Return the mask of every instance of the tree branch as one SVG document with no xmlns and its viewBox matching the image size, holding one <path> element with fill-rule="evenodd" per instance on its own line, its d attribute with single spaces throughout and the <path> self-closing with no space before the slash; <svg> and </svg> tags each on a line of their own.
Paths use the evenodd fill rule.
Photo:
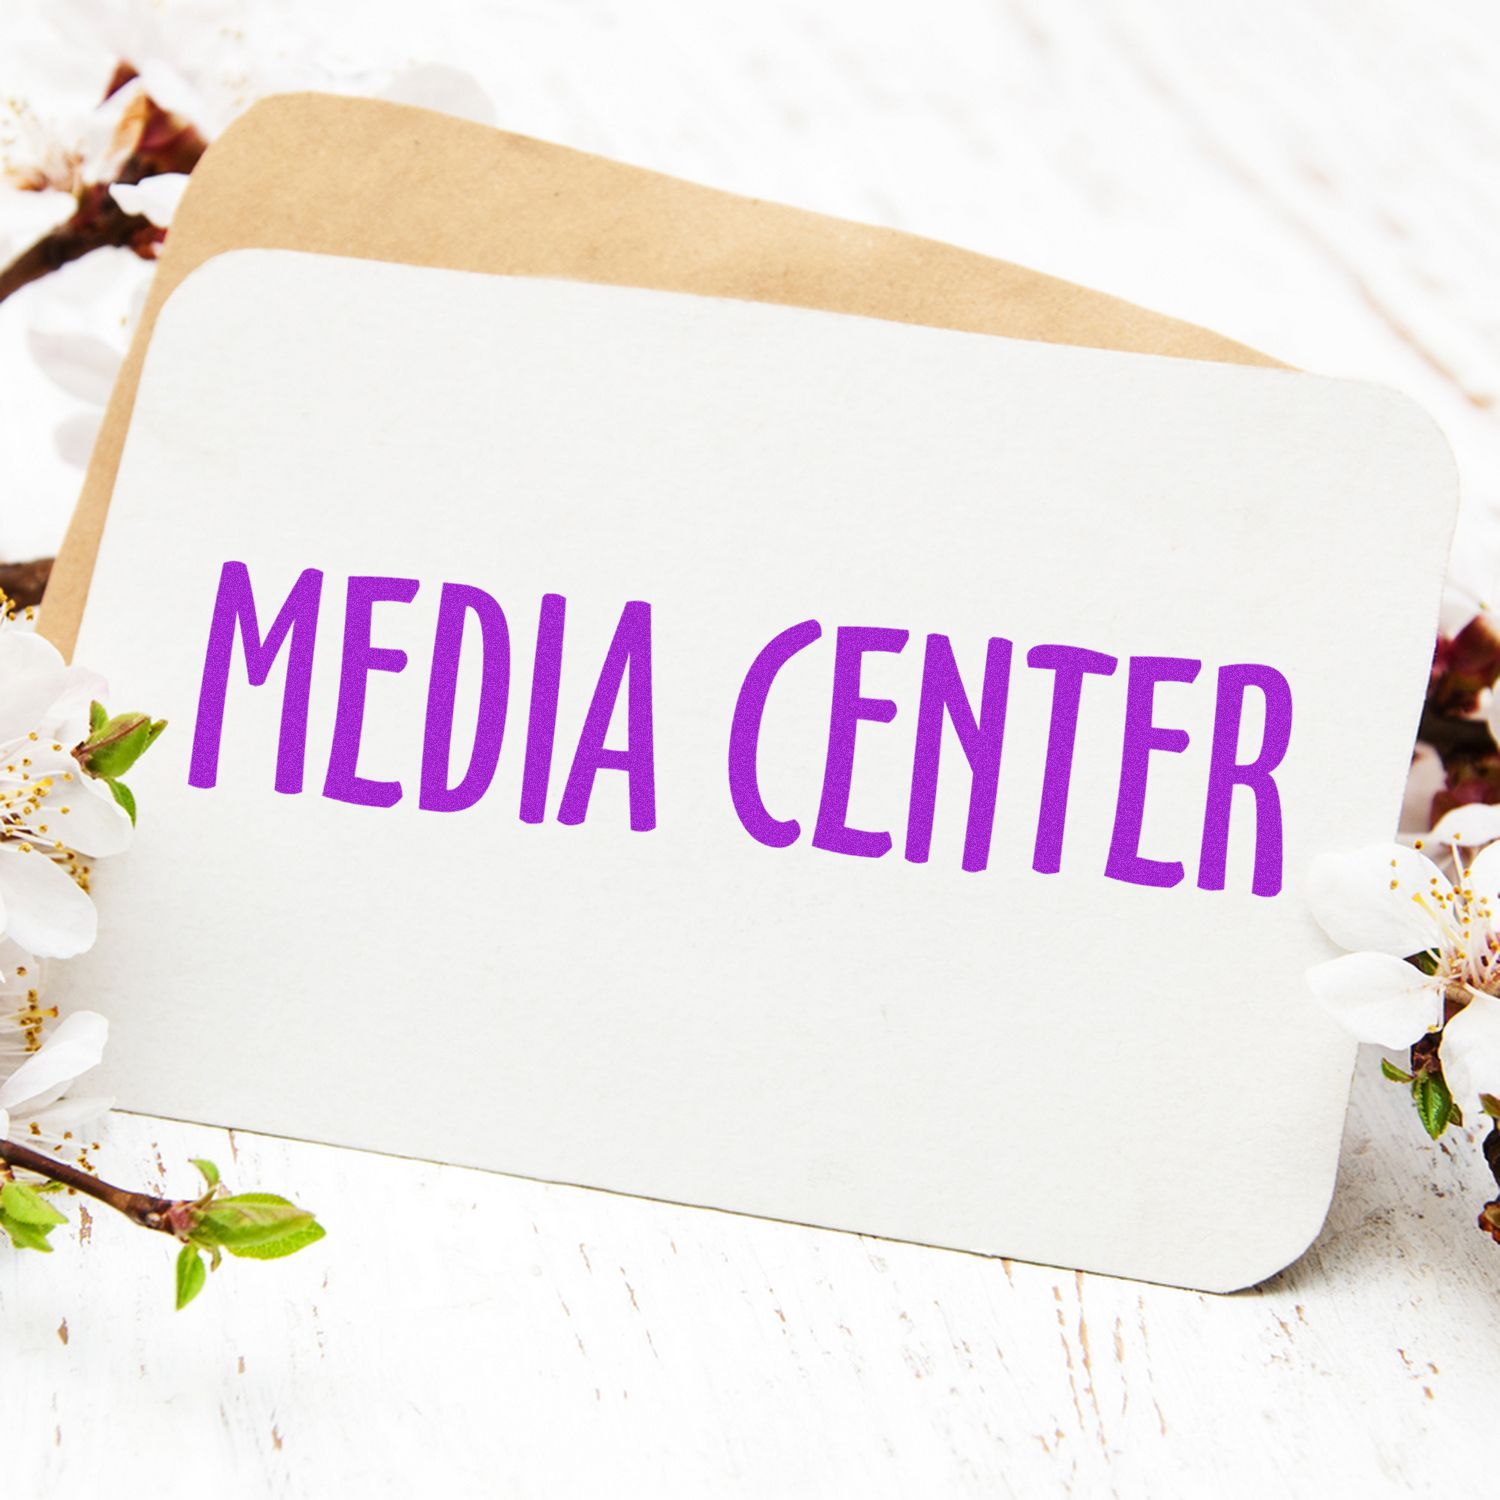
<svg viewBox="0 0 1500 1500">
<path fill-rule="evenodd" d="M 49 232 L 0 270 L 0 303 L 29 284 L 98 249 L 107 247 L 128 248 L 147 254 L 163 235 L 143 216 L 126 214 L 110 196 L 107 187 L 92 185 L 81 192 L 77 211 L 70 219 Z"/>
<path fill-rule="evenodd" d="M 1496 745 L 1485 721 L 1455 718 L 1438 712 L 1429 706 L 1424 709 L 1417 738 L 1433 746 L 1445 763 L 1452 756 L 1484 756 L 1494 753 Z"/>
<path fill-rule="evenodd" d="M 176 1236 L 181 1226 L 181 1210 L 190 1205 L 182 1200 L 173 1200 L 127 1190 L 102 1181 L 77 1167 L 15 1142 L 0 1139 L 0 1162 L 54 1181 L 106 1204 L 139 1226 Z"/>
<path fill-rule="evenodd" d="M 45 558 L 22 563 L 0 563 L 0 590 L 19 608 L 40 605 L 52 567 L 52 558 Z"/>
</svg>

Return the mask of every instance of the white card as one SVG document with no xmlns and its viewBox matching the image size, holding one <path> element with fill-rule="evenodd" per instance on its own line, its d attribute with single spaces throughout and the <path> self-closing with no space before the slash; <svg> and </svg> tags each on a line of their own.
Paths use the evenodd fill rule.
<svg viewBox="0 0 1500 1500">
<path fill-rule="evenodd" d="M 69 1004 L 97 1003 L 115 1019 L 107 1079 L 123 1107 L 839 1228 L 1214 1289 L 1249 1285 L 1293 1260 L 1319 1230 L 1332 1189 L 1353 1048 L 1307 998 L 1303 970 L 1330 953 L 1300 895 L 1310 858 L 1392 833 L 1428 667 L 1456 484 L 1442 437 L 1406 398 L 1358 382 L 1004 340 L 758 304 L 257 251 L 214 260 L 170 298 L 149 352 L 77 651 L 129 706 L 169 717 L 172 728 L 132 775 L 142 819 L 132 851 L 98 870 L 99 943 L 59 973 Z M 251 687 L 242 632 L 247 590 L 265 646 Z"/>
</svg>

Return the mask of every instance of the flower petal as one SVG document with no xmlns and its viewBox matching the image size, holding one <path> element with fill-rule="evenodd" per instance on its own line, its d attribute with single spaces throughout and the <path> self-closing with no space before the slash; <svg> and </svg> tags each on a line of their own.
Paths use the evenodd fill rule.
<svg viewBox="0 0 1500 1500">
<path fill-rule="evenodd" d="M 1500 1000 L 1481 991 L 1446 1025 L 1439 1051 L 1445 1079 L 1455 1100 L 1465 1111 L 1474 1107 L 1481 1092 L 1500 1097 Z"/>
<path fill-rule="evenodd" d="M 144 178 L 135 184 L 114 183 L 109 188 L 110 195 L 126 214 L 144 216 L 157 228 L 169 227 L 178 204 L 189 182 L 187 173 L 161 173 Z"/>
<path fill-rule="evenodd" d="M 86 737 L 89 731 L 89 712 L 92 701 L 108 699 L 109 694 L 107 680 L 100 674 L 78 666 L 69 666 L 61 681 L 59 695 L 48 708 L 44 731 L 70 749 Z"/>
<path fill-rule="evenodd" d="M 1399 826 L 1403 834 L 1414 833 L 1420 838 L 1426 839 L 1431 825 L 1431 813 L 1434 797 L 1446 787 L 1446 775 L 1441 759 L 1430 745 L 1418 741 L 1415 747 L 1404 796 Z"/>
<path fill-rule="evenodd" d="M 1490 733 L 1492 740 L 1496 745 L 1500 745 L 1500 695 L 1491 688 L 1487 692 L 1483 710 L 1483 718 Z"/>
<path fill-rule="evenodd" d="M 1407 1048 L 1442 1021 L 1442 983 L 1400 959 L 1382 953 L 1362 952 L 1347 954 L 1311 967 L 1307 972 L 1307 982 L 1322 1007 L 1359 1040 L 1391 1048 Z"/>
<path fill-rule="evenodd" d="M 90 407 L 80 410 L 61 420 L 53 430 L 53 447 L 63 462 L 74 468 L 87 469 L 102 423 L 102 409 Z"/>
<path fill-rule="evenodd" d="M 134 830 L 129 817 L 102 781 L 81 774 L 66 789 L 56 784 L 42 811 L 37 814 L 38 825 L 45 820 L 48 836 L 69 848 L 93 857 L 104 857 L 121 852 L 129 843 Z"/>
<path fill-rule="evenodd" d="M 1500 911 L 1500 843 L 1488 843 L 1461 871 L 1460 889 L 1465 893 L 1472 916 L 1485 917 L 1492 926 L 1496 925 L 1496 913 Z"/>
<path fill-rule="evenodd" d="M 85 181 L 91 183 L 109 182 L 116 177 L 138 145 L 147 116 L 137 103 L 146 95 L 145 87 L 137 77 L 121 87 L 93 109 L 85 119 L 80 142 L 83 155 L 81 169 Z"/>
<path fill-rule="evenodd" d="M 4 915 L 4 934 L 39 956 L 63 958 L 75 956 L 91 947 L 97 934 L 97 913 L 88 895 L 54 862 L 37 849 L 28 853 L 7 845 L 0 845 L 0 909 Z"/>
<path fill-rule="evenodd" d="M 1457 845 L 1467 848 L 1479 848 L 1500 838 L 1500 806 L 1478 803 L 1473 803 L 1454 808 L 1444 815 L 1424 841 L 1446 846 Z"/>
<path fill-rule="evenodd" d="M 114 1107 L 114 1096 L 96 1094 L 77 1096 L 69 1095 L 34 1111 L 28 1111 L 24 1122 L 29 1127 L 33 1122 L 39 1127 L 38 1132 L 44 1143 L 59 1146 L 66 1144 L 68 1135 L 77 1135 L 90 1129 Z"/>
<path fill-rule="evenodd" d="M 17 1003 L 24 1003 L 28 991 L 39 988 L 40 968 L 35 956 L 8 937 L 0 937 L 0 1017 Z M 0 912 L 0 932 L 3 932 L 3 912 Z"/>
<path fill-rule="evenodd" d="M 52 332 L 32 327 L 26 334 L 27 345 L 34 360 L 48 378 L 63 391 L 90 406 L 102 408 L 108 401 L 122 358 L 121 350 L 92 334 L 67 332 Z"/>
<path fill-rule="evenodd" d="M 96 1012 L 80 1011 L 66 1017 L 38 1050 L 0 1086 L 0 1109 L 15 1112 L 27 1104 L 66 1086 L 101 1062 L 108 1035 L 108 1021 Z"/>
<path fill-rule="evenodd" d="M 487 92 L 472 74 L 445 64 L 427 63 L 410 66 L 396 74 L 378 96 L 383 99 L 433 110 L 486 125 L 494 125 L 497 121 L 495 107 Z"/>
<path fill-rule="evenodd" d="M 1375 952 L 1402 958 L 1442 945 L 1441 915 L 1451 908 L 1453 892 L 1447 879 L 1430 859 L 1413 849 L 1395 843 L 1375 845 L 1347 853 L 1320 855 L 1308 871 L 1307 896 L 1315 918 L 1334 942 L 1351 951 Z"/>
<path fill-rule="evenodd" d="M 29 629 L 7 629 L 0 637 L 0 745 L 23 739 L 36 729 L 68 687 L 65 665 L 61 656 L 51 643 Z"/>
</svg>

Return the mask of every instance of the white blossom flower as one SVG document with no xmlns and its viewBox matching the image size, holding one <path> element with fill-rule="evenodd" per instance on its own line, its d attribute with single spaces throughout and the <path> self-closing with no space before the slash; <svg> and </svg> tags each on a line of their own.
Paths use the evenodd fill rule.
<svg viewBox="0 0 1500 1500">
<path fill-rule="evenodd" d="M 0 932 L 34 953 L 55 957 L 73 956 L 93 945 L 98 920 L 87 891 L 88 867 L 79 856 L 102 856 L 118 852 L 128 844 L 132 830 L 129 817 L 114 800 L 108 788 L 83 772 L 70 751 L 86 735 L 89 703 L 103 688 L 97 676 L 66 665 L 55 648 L 41 637 L 13 623 L 0 633 Z"/>
<path fill-rule="evenodd" d="M 7 1074 L 0 1066 L 0 1137 L 57 1149 L 64 1146 L 107 1112 L 113 1101 L 100 1095 L 70 1097 L 68 1091 L 77 1080 L 100 1063 L 109 1032 L 105 1017 L 91 1011 L 77 1011 L 59 1022 L 17 1068 Z"/>
<path fill-rule="evenodd" d="M 42 1003 L 42 973 L 36 958 L 10 939 L 0 937 L 0 1139 L 8 1137 L 57 1151 L 75 1142 L 111 1107 L 112 1101 L 99 1095 L 73 1098 L 67 1094 L 75 1080 L 100 1061 L 109 1032 L 104 1018 L 86 1010 L 64 1022 L 57 1021 L 57 1008 Z"/>
<path fill-rule="evenodd" d="M 1473 1105 L 1481 1092 L 1500 1096 L 1500 922 L 1500 843 L 1490 843 L 1469 862 L 1461 845 L 1451 844 L 1457 884 L 1420 850 L 1393 843 L 1317 858 L 1308 875 L 1308 897 L 1315 917 L 1335 942 L 1351 952 L 1311 967 L 1307 979 L 1315 996 L 1359 1041 L 1402 1049 L 1441 1029 L 1440 1058 L 1453 1095 L 1463 1108 Z M 1421 956 L 1421 967 L 1406 960 Z"/>
<path fill-rule="evenodd" d="M 40 960 L 9 939 L 0 938 L 0 1079 L 8 1078 L 22 1062 L 40 1048 L 45 1032 L 56 1017 L 56 1010 L 42 1007 Z"/>
<path fill-rule="evenodd" d="M 153 0 L 13 0 L 0 16 L 0 53 L 22 57 L 28 97 L 0 99 L 0 179 L 27 191 L 0 192 L 0 264 L 67 222 L 102 190 L 131 218 L 143 217 L 158 231 L 167 230 L 185 187 L 192 156 L 247 107 L 267 94 L 308 88 L 378 95 L 492 123 L 494 111 L 484 90 L 468 72 L 438 64 L 385 66 L 345 61 L 309 12 L 288 4 L 248 28 L 236 0 L 182 0 L 168 8 Z M 114 381 L 145 298 L 158 236 L 136 235 L 127 247 L 101 244 L 25 289 L 25 342 L 40 370 L 78 406 L 60 413 L 37 435 L 72 469 L 87 466 Z M 149 121 L 161 122 L 153 106 L 192 130 L 193 153 L 175 147 L 166 163 L 136 154 Z M 114 181 L 127 162 L 134 181 Z M 37 455 L 34 466 L 53 466 L 54 458 Z M 107 82 L 120 85 L 100 101 Z M 59 500 L 57 530 L 66 515 Z"/>
<path fill-rule="evenodd" d="M 1500 1000 L 1486 991 L 1472 992 L 1468 1004 L 1447 1022 L 1440 1051 L 1445 1079 L 1453 1096 L 1463 1106 L 1484 1093 L 1500 1099 Z"/>
<path fill-rule="evenodd" d="M 66 266 L 38 285 L 46 294 L 31 299 L 26 309 L 25 347 L 42 374 L 77 405 L 56 424 L 52 437 L 53 449 L 69 465 L 81 469 L 87 465 L 114 383 L 144 306 L 152 274 L 152 265 L 127 249 L 106 246 Z"/>
<path fill-rule="evenodd" d="M 1439 617 L 1440 636 L 1451 641 L 1477 621 L 1483 622 L 1492 636 L 1500 637 L 1500 511 L 1491 498 L 1469 499 L 1461 509 L 1446 576 Z M 1500 693 L 1492 686 L 1479 692 L 1477 706 L 1470 716 L 1484 721 L 1495 744 L 1500 747 Z"/>
<path fill-rule="evenodd" d="M 1422 838 L 1430 833 L 1432 803 L 1436 795 L 1446 787 L 1446 775 L 1442 760 L 1432 746 L 1419 741 L 1414 748 L 1412 762 L 1404 793 L 1399 826 L 1403 835 L 1412 834 Z"/>
<path fill-rule="evenodd" d="M 1472 803 L 1449 810 L 1432 830 L 1414 841 L 1413 846 L 1431 855 L 1439 851 L 1448 854 L 1461 849 L 1479 849 L 1500 839 L 1500 805 Z"/>
<path fill-rule="evenodd" d="M 309 40 L 294 11 L 284 11 L 257 28 L 247 26 L 239 0 L 180 0 L 167 7 L 154 0 L 45 0 L 38 17 L 50 35 L 36 51 L 50 71 L 45 76 L 59 92 L 65 83 L 61 68 L 76 77 L 81 61 L 89 61 L 96 91 L 117 64 L 127 64 L 138 74 L 144 89 L 161 107 L 190 121 L 206 136 L 216 135 L 253 100 L 277 89 L 315 85 L 320 73 Z"/>
<path fill-rule="evenodd" d="M 158 228 L 167 229 L 190 179 L 186 172 L 157 173 L 133 184 L 117 183 L 110 187 L 110 195 L 125 213 L 145 217 Z"/>
<path fill-rule="evenodd" d="M 397 71 L 375 95 L 380 99 L 429 109 L 486 125 L 495 125 L 496 119 L 493 102 L 478 80 L 463 70 L 444 64 L 429 63 L 414 65 Z"/>
<path fill-rule="evenodd" d="M 1398 841 L 1425 854 L 1452 882 L 1465 851 L 1475 851 L 1500 839 L 1500 805 L 1475 803 L 1462 805 L 1449 811 L 1430 829 L 1426 820 L 1410 819 L 1398 834 Z"/>
<path fill-rule="evenodd" d="M 137 77 L 100 101 L 97 91 L 108 76 L 96 80 L 94 98 L 43 111 L 28 102 L 16 101 L 10 105 L 9 140 L 0 168 L 0 173 L 12 186 L 29 193 L 62 195 L 52 199 L 61 223 L 76 208 L 78 195 L 88 186 L 111 181 L 132 154 L 144 122 L 145 86 Z"/>
<path fill-rule="evenodd" d="M 98 1061 L 108 1031 L 92 1013 L 83 1013 L 86 1020 L 59 1023 L 56 1008 L 44 1005 L 42 998 L 42 972 L 40 961 L 8 939 L 0 939 L 0 1138 L 14 1128 L 18 1139 L 57 1149 L 80 1137 L 110 1107 L 111 1101 L 101 1096 L 70 1098 L 64 1092 L 75 1078 Z"/>
</svg>

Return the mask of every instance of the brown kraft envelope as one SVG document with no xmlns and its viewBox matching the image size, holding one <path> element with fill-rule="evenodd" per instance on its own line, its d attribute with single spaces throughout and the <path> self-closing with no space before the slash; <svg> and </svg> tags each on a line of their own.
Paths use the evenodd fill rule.
<svg viewBox="0 0 1500 1500">
<path fill-rule="evenodd" d="M 1215 361 L 1274 366 L 1279 363 L 1217 334 L 1044 274 L 924 238 L 747 198 L 436 113 L 386 102 L 300 93 L 266 99 L 241 116 L 202 158 L 179 207 L 138 328 L 114 388 L 72 522 L 53 570 L 40 618 L 40 631 L 71 657 L 148 342 L 162 302 L 193 269 L 217 254 L 244 247 L 285 249 L 497 274 L 563 278 L 794 305 L 1014 338 Z"/>
</svg>

